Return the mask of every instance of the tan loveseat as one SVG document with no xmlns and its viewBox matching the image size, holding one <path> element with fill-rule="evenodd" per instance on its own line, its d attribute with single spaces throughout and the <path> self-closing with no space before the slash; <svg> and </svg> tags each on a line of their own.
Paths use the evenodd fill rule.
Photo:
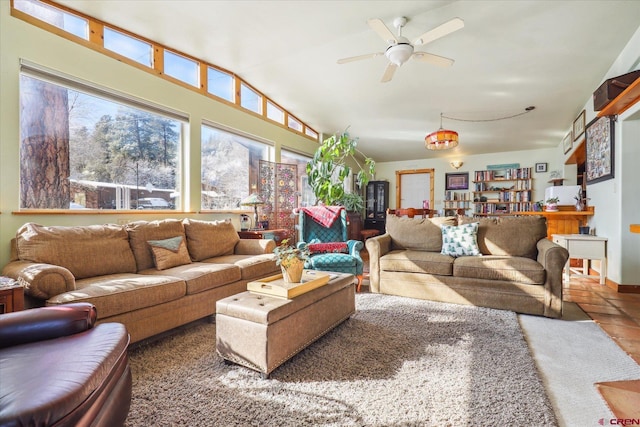
<svg viewBox="0 0 640 427">
<path fill-rule="evenodd" d="M 505 217 L 495 218 L 441 217 L 421 219 L 387 215 L 386 233 L 367 240 L 366 245 L 370 259 L 370 288 L 372 292 L 405 296 L 436 301 L 474 305 L 557 318 L 562 314 L 562 271 L 568 258 L 568 251 L 547 239 L 546 221 L 545 217 Z M 442 226 L 459 226 L 478 222 L 476 237 L 479 256 L 454 256 L 440 253 L 443 247 Z"/>
<path fill-rule="evenodd" d="M 27 306 L 50 306 L 78 302 L 89 302 L 97 307 L 98 323 L 119 322 L 125 324 L 134 342 L 201 318 L 214 315 L 217 300 L 246 290 L 246 282 L 279 272 L 273 252 L 276 243 L 272 240 L 240 239 L 230 221 L 208 221 L 167 219 L 158 221 L 138 221 L 123 225 L 114 224 L 66 227 L 60 226 L 42 226 L 29 222 L 19 229 L 12 243 L 12 260 L 2 269 L 2 274 L 18 280 L 24 285 Z"/>
</svg>

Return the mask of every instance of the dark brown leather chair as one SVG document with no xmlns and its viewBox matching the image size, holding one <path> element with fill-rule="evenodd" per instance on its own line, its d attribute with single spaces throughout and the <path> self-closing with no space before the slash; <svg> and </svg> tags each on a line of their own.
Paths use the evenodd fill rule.
<svg viewBox="0 0 640 427">
<path fill-rule="evenodd" d="M 117 323 L 106 323 L 95 326 L 96 310 L 92 304 L 76 303 L 51 307 L 38 308 L 0 315 L 0 426 L 122 426 L 128 414 L 131 400 L 132 379 L 127 354 L 129 336 L 124 325 Z"/>
</svg>

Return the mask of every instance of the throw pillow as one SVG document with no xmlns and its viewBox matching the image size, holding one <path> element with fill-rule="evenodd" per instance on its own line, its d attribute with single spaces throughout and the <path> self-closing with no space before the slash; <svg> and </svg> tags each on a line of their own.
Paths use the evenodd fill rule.
<svg viewBox="0 0 640 427">
<path fill-rule="evenodd" d="M 473 223 L 455 226 L 442 225 L 442 247 L 441 254 L 449 255 L 454 257 L 465 256 L 474 256 L 481 255 L 477 243 L 478 221 Z"/>
<path fill-rule="evenodd" d="M 311 243 L 307 245 L 308 249 L 311 254 L 328 253 L 348 253 L 348 244 L 345 242 L 328 242 L 326 243 Z"/>
<path fill-rule="evenodd" d="M 175 237 L 161 240 L 149 240 L 148 243 L 151 247 L 155 266 L 157 270 L 164 270 L 173 267 L 191 263 L 191 261 L 186 245 L 182 236 Z"/>
</svg>

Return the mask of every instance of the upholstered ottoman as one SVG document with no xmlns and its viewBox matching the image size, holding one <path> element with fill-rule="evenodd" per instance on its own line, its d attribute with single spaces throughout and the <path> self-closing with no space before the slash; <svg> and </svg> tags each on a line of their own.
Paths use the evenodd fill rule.
<svg viewBox="0 0 640 427">
<path fill-rule="evenodd" d="M 332 279 L 325 285 L 291 299 L 287 299 L 245 292 L 217 301 L 216 312 L 216 352 L 227 361 L 242 365 L 262 373 L 263 378 L 268 378 L 271 372 L 329 331 L 348 318 L 355 312 L 355 295 L 354 276 L 350 274 L 331 273 Z"/>
</svg>

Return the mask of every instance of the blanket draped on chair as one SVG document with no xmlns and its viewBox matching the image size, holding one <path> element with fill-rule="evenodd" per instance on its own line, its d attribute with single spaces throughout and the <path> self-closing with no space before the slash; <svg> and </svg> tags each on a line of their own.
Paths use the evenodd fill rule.
<svg viewBox="0 0 640 427">
<path fill-rule="evenodd" d="M 311 217 L 314 221 L 323 226 L 329 229 L 333 224 L 340 216 L 341 212 L 344 208 L 343 206 L 330 206 L 321 205 L 317 206 L 303 207 L 298 209 L 304 212 Z"/>
</svg>

